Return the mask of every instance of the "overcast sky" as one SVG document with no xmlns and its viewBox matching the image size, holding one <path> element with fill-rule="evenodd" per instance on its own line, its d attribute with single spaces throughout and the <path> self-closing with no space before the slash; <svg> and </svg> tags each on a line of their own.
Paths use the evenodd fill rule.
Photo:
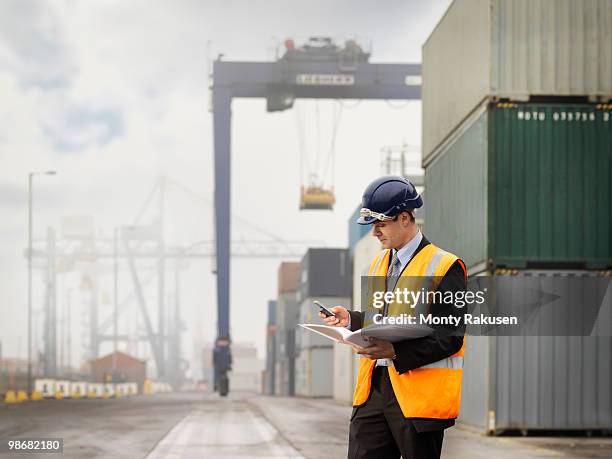
<svg viewBox="0 0 612 459">
<path fill-rule="evenodd" d="M 58 176 L 35 178 L 34 236 L 41 239 L 50 225 L 57 228 L 63 215 L 92 215 L 99 235 L 111 236 L 115 226 L 133 223 L 160 172 L 206 199 L 197 199 L 174 186 L 168 188 L 166 232 L 170 246 L 212 239 L 212 177 L 212 133 L 207 74 L 209 60 L 222 53 L 225 60 L 273 60 L 278 46 L 287 36 L 302 40 L 310 36 L 357 37 L 372 47 L 372 62 L 420 62 L 421 47 L 449 4 L 449 0 L 406 1 L 314 0 L 306 2 L 270 0 L 180 1 L 136 1 L 4 0 L 0 5 L 0 260 L 0 334 L 3 356 L 26 356 L 27 265 L 23 255 L 27 242 L 27 173 L 54 168 Z M 262 239 L 262 234 L 245 223 L 244 219 L 287 240 L 317 240 L 328 246 L 347 246 L 347 218 L 359 202 L 363 187 L 380 172 L 380 148 L 403 143 L 420 146 L 421 129 L 420 102 L 364 102 L 298 101 L 292 111 L 266 114 L 264 100 L 237 100 L 233 102 L 232 212 L 243 219 L 233 221 L 233 239 Z M 232 265 L 232 336 L 235 342 L 252 342 L 263 352 L 265 339 L 266 301 L 275 296 L 278 259 L 235 259 Z M 181 276 L 186 355 L 191 360 L 202 343 L 214 340 L 216 321 L 216 295 L 210 260 L 192 261 Z M 341 113 L 335 145 L 335 174 L 326 181 L 335 187 L 337 203 L 333 212 L 298 212 L 301 158 L 313 164 L 324 161 L 332 139 L 332 120 Z M 58 303 L 62 317 L 68 288 L 73 288 L 73 365 L 78 363 L 87 295 L 79 290 L 80 274 L 60 273 Z M 101 321 L 111 312 L 112 280 L 109 265 L 103 265 L 99 271 Z M 34 271 L 34 310 L 42 311 L 44 293 L 41 270 Z M 125 266 L 122 267 L 120 297 L 132 290 Z M 122 317 L 121 327 L 135 326 L 136 308 Z M 155 283 L 146 292 L 154 318 Z M 151 222 L 155 216 L 154 206 L 143 214 L 142 223 Z M 321 119 L 318 130 L 315 115 L 318 109 Z M 36 316 L 39 330 L 42 324 L 40 311 Z M 299 132 L 306 140 L 300 149 Z"/>
</svg>

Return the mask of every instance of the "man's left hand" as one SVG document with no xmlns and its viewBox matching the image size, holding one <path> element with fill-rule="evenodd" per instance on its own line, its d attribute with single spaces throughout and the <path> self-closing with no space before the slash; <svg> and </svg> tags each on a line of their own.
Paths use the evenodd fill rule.
<svg viewBox="0 0 612 459">
<path fill-rule="evenodd" d="M 356 353 L 373 360 L 391 358 L 395 355 L 395 351 L 393 346 L 391 342 L 389 341 L 376 338 L 368 338 L 369 341 L 373 343 L 373 345 L 369 347 L 365 348 L 353 345 L 353 347 Z"/>
</svg>

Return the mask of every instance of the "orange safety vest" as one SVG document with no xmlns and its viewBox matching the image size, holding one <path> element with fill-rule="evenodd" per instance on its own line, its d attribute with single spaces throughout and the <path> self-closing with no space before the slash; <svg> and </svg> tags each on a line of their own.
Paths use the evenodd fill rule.
<svg viewBox="0 0 612 459">
<path fill-rule="evenodd" d="M 410 418 L 452 419 L 458 417 L 460 406 L 463 359 L 465 348 L 465 336 L 461 349 L 455 354 L 442 360 L 406 372 L 400 375 L 392 364 L 388 368 L 390 379 L 396 398 L 405 417 Z M 417 253 L 405 268 L 395 288 L 403 279 L 409 283 L 411 278 L 425 276 L 440 280 L 458 258 L 453 254 L 446 252 L 432 244 L 428 244 Z M 353 406 L 364 405 L 370 394 L 372 374 L 376 361 L 363 357 L 360 360 L 357 383 L 354 394 Z M 385 250 L 375 258 L 370 268 L 369 276 L 386 276 L 389 263 L 390 250 Z M 398 315 L 399 309 L 394 303 L 389 303 L 388 316 Z"/>
</svg>

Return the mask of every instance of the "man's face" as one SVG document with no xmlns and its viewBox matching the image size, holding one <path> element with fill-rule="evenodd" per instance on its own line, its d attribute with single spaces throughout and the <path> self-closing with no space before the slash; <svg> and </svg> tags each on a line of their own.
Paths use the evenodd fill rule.
<svg viewBox="0 0 612 459">
<path fill-rule="evenodd" d="M 413 220 L 410 211 L 403 211 L 393 221 L 377 222 L 373 224 L 372 233 L 381 243 L 384 249 L 398 249 L 402 247 L 418 232 L 418 228 Z"/>
<path fill-rule="evenodd" d="M 378 238 L 384 249 L 390 249 L 400 247 L 405 243 L 406 235 L 406 231 L 399 218 L 392 221 L 378 222 L 373 224 L 372 235 Z"/>
</svg>

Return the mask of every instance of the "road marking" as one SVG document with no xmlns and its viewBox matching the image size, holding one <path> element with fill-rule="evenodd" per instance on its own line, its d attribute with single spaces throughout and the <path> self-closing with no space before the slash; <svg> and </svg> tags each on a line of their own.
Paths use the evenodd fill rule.
<svg viewBox="0 0 612 459">
<path fill-rule="evenodd" d="M 205 403 L 184 418 L 164 437 L 146 459 L 178 459 L 194 457 L 205 457 L 209 459 L 280 458 L 304 458 L 280 436 L 274 427 L 244 402 L 224 400 L 220 403 L 215 401 Z"/>
</svg>

